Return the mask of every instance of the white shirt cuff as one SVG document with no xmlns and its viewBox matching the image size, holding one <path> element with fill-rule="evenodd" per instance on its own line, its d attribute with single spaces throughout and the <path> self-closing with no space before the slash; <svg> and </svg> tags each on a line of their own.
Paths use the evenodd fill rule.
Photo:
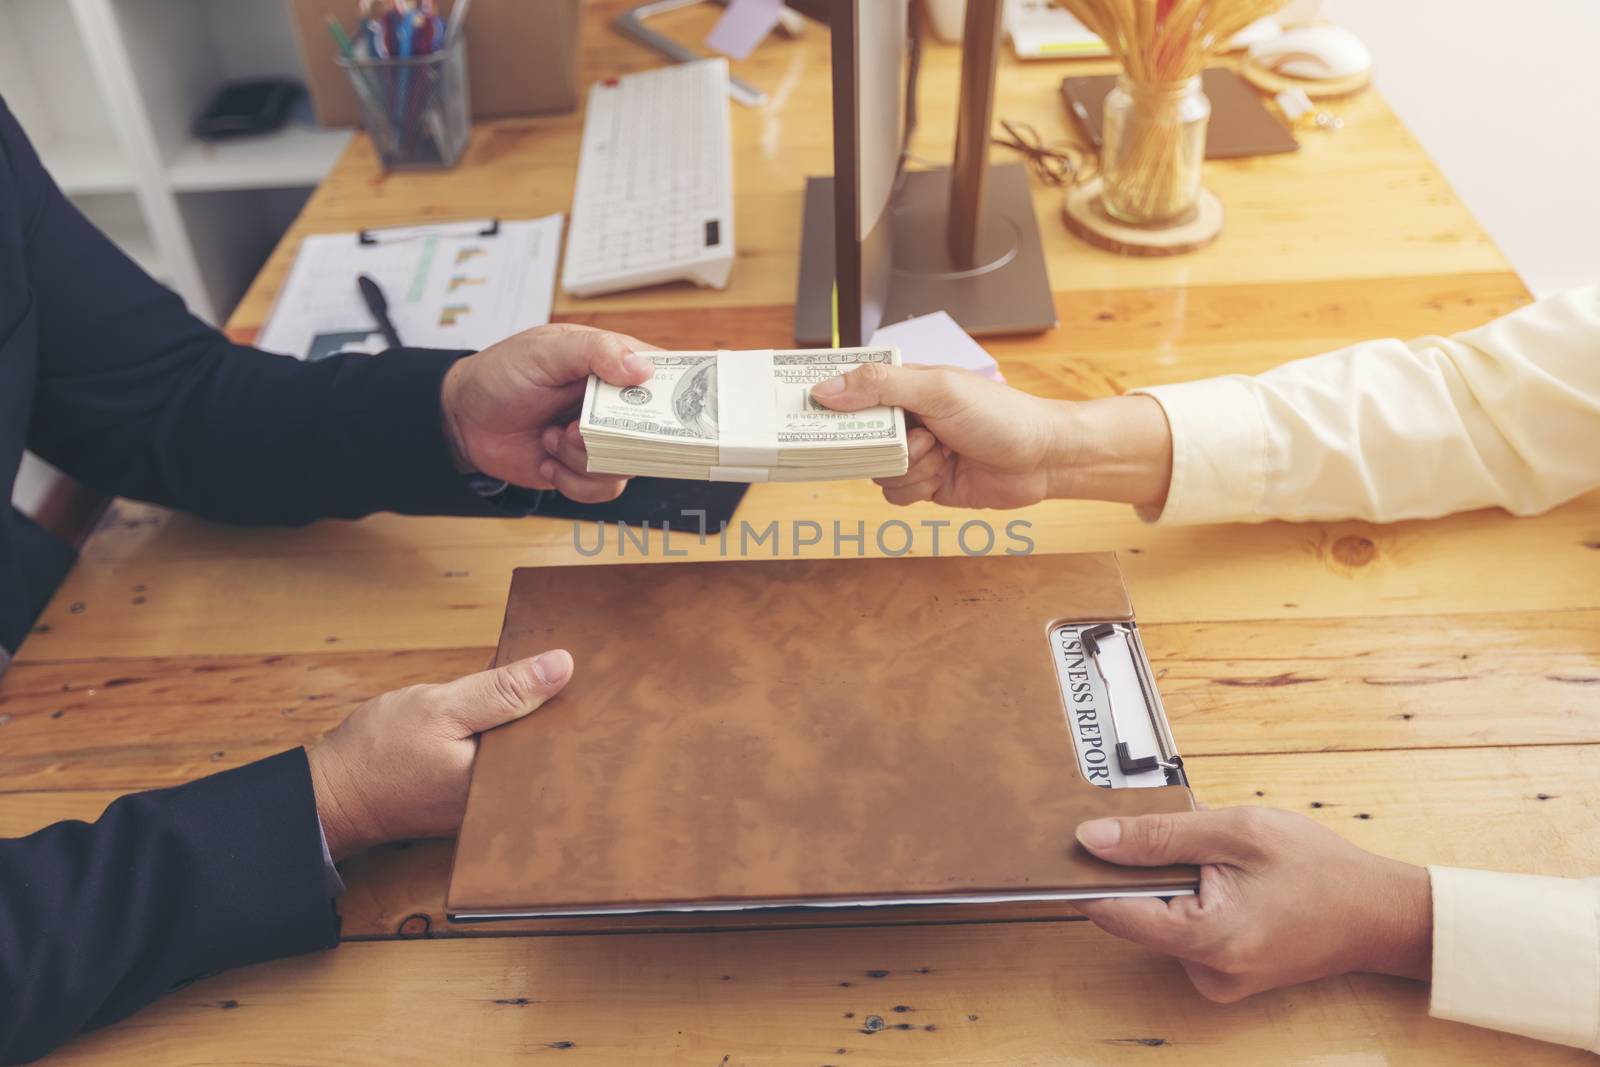
<svg viewBox="0 0 1600 1067">
<path fill-rule="evenodd" d="M 1145 521 L 1173 524 L 1190 524 L 1261 520 L 1270 516 L 1261 514 L 1267 474 L 1267 430 L 1264 410 L 1246 378 L 1231 376 L 1132 390 L 1153 397 L 1162 405 L 1171 431 L 1173 450 L 1172 474 L 1165 505 L 1161 510 L 1138 509 Z"/>
<path fill-rule="evenodd" d="M 342 895 L 345 891 L 345 886 L 335 864 L 326 837 L 325 830 L 322 825 L 319 817 L 319 836 L 324 864 L 324 878 L 330 898 Z"/>
<path fill-rule="evenodd" d="M 1433 1016 L 1600 1052 L 1600 885 L 1567 879 L 1430 866 L 1433 907 L 1433 967 L 1430 1012 Z"/>
</svg>

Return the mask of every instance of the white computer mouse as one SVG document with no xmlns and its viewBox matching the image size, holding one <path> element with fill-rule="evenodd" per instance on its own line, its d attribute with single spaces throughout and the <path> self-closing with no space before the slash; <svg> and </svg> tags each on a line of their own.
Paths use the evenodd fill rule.
<svg viewBox="0 0 1600 1067">
<path fill-rule="evenodd" d="M 1349 77 L 1367 71 L 1373 65 L 1370 51 L 1355 34 L 1343 28 L 1329 25 L 1316 25 L 1290 29 L 1280 35 L 1251 44 L 1249 57 L 1267 70 L 1293 77 L 1315 80 L 1325 80 Z"/>
<path fill-rule="evenodd" d="M 1281 36 L 1284 31 L 1280 23 L 1271 16 L 1265 16 L 1249 24 L 1233 36 L 1226 46 L 1226 51 L 1243 51 L 1265 41 Z"/>
</svg>

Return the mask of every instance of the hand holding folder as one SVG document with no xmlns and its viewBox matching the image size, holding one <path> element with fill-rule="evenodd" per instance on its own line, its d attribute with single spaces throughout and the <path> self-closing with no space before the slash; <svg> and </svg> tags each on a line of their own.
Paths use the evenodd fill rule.
<svg viewBox="0 0 1600 1067">
<path fill-rule="evenodd" d="M 1169 899 L 1088 899 L 1075 905 L 1091 920 L 1112 934 L 1177 957 L 1198 990 L 1207 998 L 1227 1004 L 1268 989 L 1360 970 L 1427 981 L 1432 973 L 1431 877 L 1426 869 L 1368 853 L 1302 815 L 1262 808 L 1230 808 L 1184 814 L 1094 820 L 1078 827 L 1077 837 L 1095 856 L 1124 865 L 1143 866 L 1189 863 L 1203 865 L 1197 894 Z"/>
<path fill-rule="evenodd" d="M 1107 895 L 1186 893 L 1196 884 L 1193 867 L 1130 868 L 1102 863 L 1072 842 L 1072 828 L 1092 816 L 1187 812 L 1193 805 L 1112 556 L 755 561 L 526 569 L 515 573 L 497 659 L 504 662 L 559 642 L 581 665 L 568 689 L 538 715 L 483 736 L 446 900 L 455 920 L 672 911 L 1051 900 Z M 1105 642 L 1108 671 L 1102 680 L 1081 646 L 1081 632 L 1108 623 L 1120 631 Z M 1165 766 L 1099 775 L 1120 742 Z"/>
</svg>

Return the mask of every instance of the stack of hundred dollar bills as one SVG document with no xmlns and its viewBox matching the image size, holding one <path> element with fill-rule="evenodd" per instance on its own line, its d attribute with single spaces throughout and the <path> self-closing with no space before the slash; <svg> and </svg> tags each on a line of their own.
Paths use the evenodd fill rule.
<svg viewBox="0 0 1600 1067">
<path fill-rule="evenodd" d="M 588 452 L 590 472 L 700 480 L 797 482 L 894 476 L 906 472 L 908 459 L 903 409 L 884 405 L 846 414 L 819 405 L 809 393 L 814 384 L 869 364 L 900 365 L 900 352 L 892 347 L 790 351 L 645 352 L 655 363 L 654 378 L 639 386 L 617 387 L 589 377 L 579 428 Z"/>
</svg>

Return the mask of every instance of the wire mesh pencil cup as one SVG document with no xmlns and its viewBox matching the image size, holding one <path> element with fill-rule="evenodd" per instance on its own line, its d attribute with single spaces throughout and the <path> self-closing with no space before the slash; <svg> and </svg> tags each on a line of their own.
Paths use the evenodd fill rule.
<svg viewBox="0 0 1600 1067">
<path fill-rule="evenodd" d="M 364 126 L 372 138 L 386 170 L 449 168 L 458 162 L 470 138 L 470 101 L 468 92 L 465 41 L 459 33 L 440 52 L 407 58 L 338 59 L 339 65 L 346 69 L 361 107 Z"/>
</svg>

